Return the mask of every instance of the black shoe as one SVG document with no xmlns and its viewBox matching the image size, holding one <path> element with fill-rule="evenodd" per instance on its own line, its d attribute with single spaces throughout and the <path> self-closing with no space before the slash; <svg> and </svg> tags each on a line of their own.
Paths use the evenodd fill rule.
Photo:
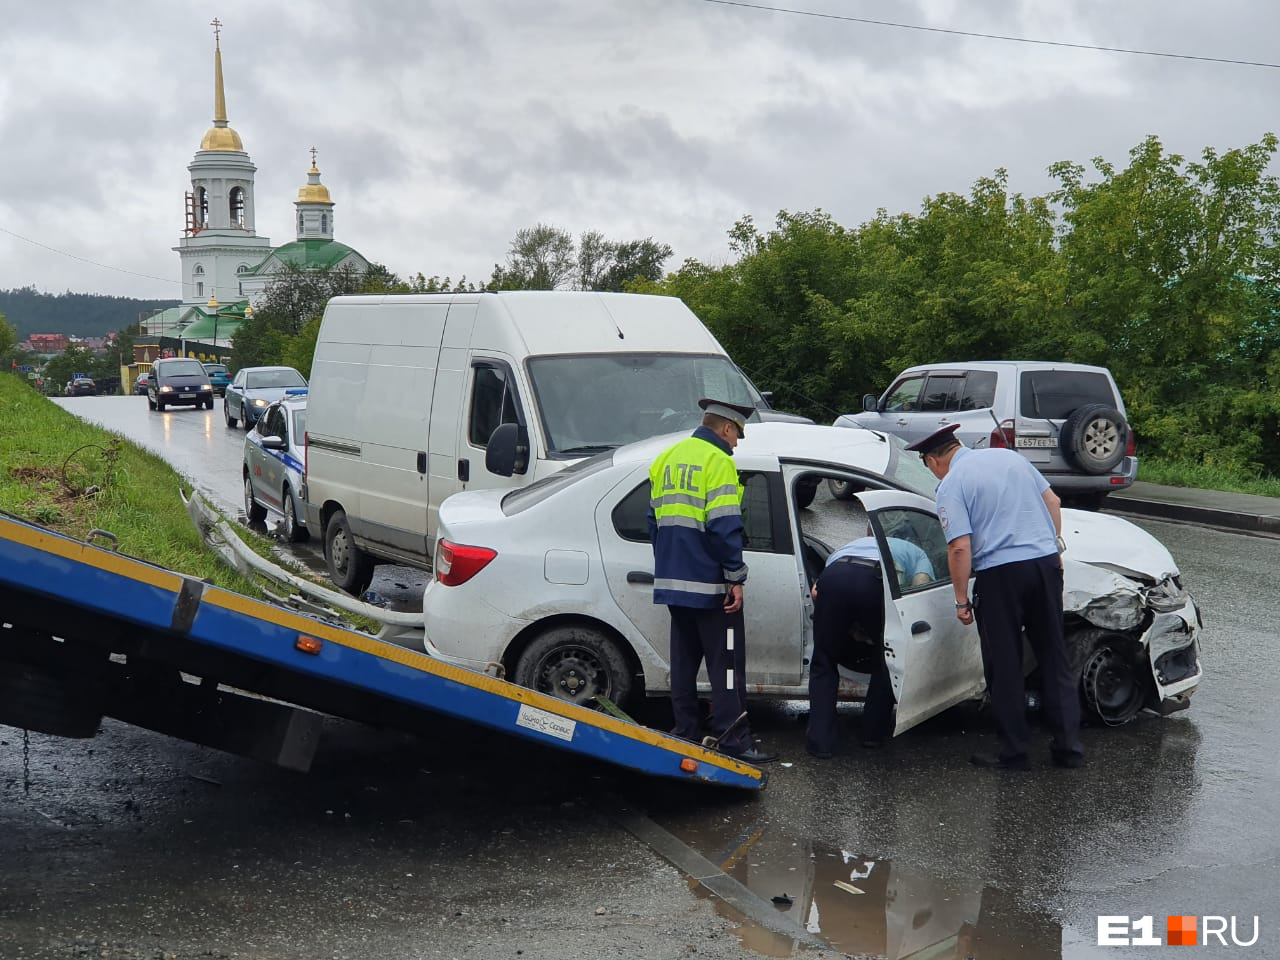
<svg viewBox="0 0 1280 960">
<path fill-rule="evenodd" d="M 1078 769 L 1084 766 L 1084 758 L 1081 753 L 1074 751 L 1055 750 L 1051 751 L 1052 762 L 1056 766 L 1069 769 Z"/>
<path fill-rule="evenodd" d="M 779 755 L 767 753 L 761 750 L 755 745 L 744 750 L 735 752 L 727 750 L 724 751 L 727 755 L 735 759 L 754 765 L 758 765 L 776 761 Z"/>
<path fill-rule="evenodd" d="M 979 753 L 971 756 L 970 761 L 973 765 L 984 768 L 1000 769 L 1015 771 L 1026 771 L 1030 769 L 1030 764 L 1027 756 L 1023 754 L 1006 757 L 1002 757 L 989 753 Z"/>
<path fill-rule="evenodd" d="M 806 744 L 806 750 L 813 757 L 824 760 L 833 758 L 833 750 L 827 749 L 821 749 L 812 744 Z"/>
</svg>

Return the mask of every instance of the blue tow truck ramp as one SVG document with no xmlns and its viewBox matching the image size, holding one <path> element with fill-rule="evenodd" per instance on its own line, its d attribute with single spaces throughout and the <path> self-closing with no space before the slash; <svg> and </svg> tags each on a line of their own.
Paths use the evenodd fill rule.
<svg viewBox="0 0 1280 960">
<path fill-rule="evenodd" d="M 765 782 L 761 771 L 724 755 L 626 721 L 446 663 L 371 636 L 207 584 L 201 581 L 0 513 L 0 723 L 67 737 L 92 737 L 104 715 L 195 742 L 300 770 L 308 770 L 326 714 L 428 735 L 443 715 L 581 755 L 583 762 L 602 761 L 661 777 L 759 790 Z"/>
</svg>

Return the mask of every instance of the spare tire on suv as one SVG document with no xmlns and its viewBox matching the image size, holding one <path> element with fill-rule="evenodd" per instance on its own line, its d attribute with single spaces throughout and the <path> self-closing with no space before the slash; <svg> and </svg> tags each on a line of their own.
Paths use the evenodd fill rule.
<svg viewBox="0 0 1280 960">
<path fill-rule="evenodd" d="M 1125 455 L 1129 434 L 1129 427 L 1122 414 L 1114 408 L 1102 403 L 1084 404 L 1072 412 L 1063 423 L 1059 443 L 1064 457 L 1070 464 L 1086 473 L 1096 475 L 1111 472 Z"/>
</svg>

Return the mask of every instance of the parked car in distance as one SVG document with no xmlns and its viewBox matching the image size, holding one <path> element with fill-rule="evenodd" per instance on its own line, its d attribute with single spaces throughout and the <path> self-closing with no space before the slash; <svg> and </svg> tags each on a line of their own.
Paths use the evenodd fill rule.
<svg viewBox="0 0 1280 960">
<path fill-rule="evenodd" d="M 162 412 L 168 405 L 188 405 L 213 409 L 213 392 L 208 376 L 200 362 L 192 358 L 175 357 L 159 359 L 153 362 L 147 386 L 148 403 L 151 410 Z"/>
<path fill-rule="evenodd" d="M 245 438 L 242 476 L 246 517 L 252 522 L 264 522 L 269 509 L 283 515 L 279 534 L 289 542 L 302 542 L 309 536 L 301 503 L 306 422 L 307 388 L 289 388 L 284 398 L 268 405 Z"/>
<path fill-rule="evenodd" d="M 519 490 L 460 492 L 441 505 L 434 577 L 423 597 L 426 652 L 479 671 L 497 661 L 514 682 L 584 704 L 601 695 L 617 702 L 639 692 L 662 695 L 669 685 L 669 615 L 653 601 L 653 555 L 649 538 L 650 464 L 676 435 L 633 444 L 576 464 Z M 956 619 L 945 539 L 933 505 L 935 478 L 901 440 L 878 432 L 782 423 L 752 424 L 733 455 L 744 490 L 745 559 L 749 569 L 746 633 L 750 647 L 743 687 L 754 696 L 804 699 L 813 639 L 809 590 L 832 550 L 872 529 L 881 547 L 883 570 L 896 571 L 888 539 L 907 539 L 929 555 L 933 575 L 926 584 L 884 576 L 886 619 L 883 643 L 867 644 L 862 659 L 885 658 L 897 701 L 897 732 L 983 692 L 985 684 L 977 629 Z M 1201 676 L 1199 655 L 1200 615 L 1168 550 L 1148 533 L 1118 516 L 1068 509 L 1063 512 L 1066 641 L 1086 713 L 1110 723 L 1125 723 L 1145 707 L 1164 714 L 1185 708 Z M 840 697 L 854 700 L 865 692 L 865 678 L 847 674 L 841 680 Z M 824 480 L 852 487 L 856 502 L 830 497 Z M 808 510 L 799 506 L 802 485 L 817 482 L 818 496 Z"/>
<path fill-rule="evenodd" d="M 203 363 L 204 368 L 210 379 L 215 395 L 223 396 L 232 379 L 226 366 L 220 363 Z"/>
<path fill-rule="evenodd" d="M 865 395 L 863 412 L 838 417 L 835 426 L 865 427 L 914 442 L 953 422 L 961 425 L 956 437 L 969 447 L 1006 447 L 1016 450 L 1037 467 L 1068 506 L 1098 509 L 1108 493 L 1130 486 L 1136 479 L 1138 460 L 1123 401 L 1111 373 L 1104 367 L 1036 361 L 981 361 L 920 365 L 904 370 L 881 396 Z"/>
<path fill-rule="evenodd" d="M 150 376 L 149 372 L 143 372 L 138 377 L 135 382 L 133 391 L 134 395 L 146 395 L 148 392 L 148 387 Z"/>
<path fill-rule="evenodd" d="M 284 397 L 289 389 L 307 387 L 307 381 L 295 368 L 284 366 L 245 367 L 238 371 L 226 389 L 223 396 L 224 416 L 227 426 L 233 428 L 242 421 L 246 430 L 250 429 L 269 404 Z"/>
<path fill-rule="evenodd" d="M 96 395 L 97 391 L 96 384 L 92 379 L 80 377 L 67 382 L 64 390 L 65 396 L 89 396 Z"/>
</svg>

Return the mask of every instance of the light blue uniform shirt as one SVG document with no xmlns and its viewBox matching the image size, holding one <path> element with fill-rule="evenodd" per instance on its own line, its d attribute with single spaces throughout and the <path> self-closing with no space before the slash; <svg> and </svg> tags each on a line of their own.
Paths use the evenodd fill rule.
<svg viewBox="0 0 1280 960">
<path fill-rule="evenodd" d="M 918 573 L 925 573 L 931 581 L 935 579 L 934 571 L 927 555 L 919 546 L 901 538 L 889 537 L 887 540 L 897 573 L 902 582 L 909 584 Z M 874 537 L 867 536 L 855 540 L 832 552 L 828 558 L 827 565 L 844 557 L 855 557 L 881 561 L 881 556 L 877 542 Z"/>
<path fill-rule="evenodd" d="M 971 537 L 972 567 L 977 571 L 1017 561 L 1057 555 L 1056 530 L 1042 495 L 1050 485 L 1030 462 L 1014 451 L 1000 448 L 975 450 L 962 447 L 953 456 L 948 474 L 938 485 L 936 499 L 939 519 L 948 543 L 966 534 Z"/>
</svg>

